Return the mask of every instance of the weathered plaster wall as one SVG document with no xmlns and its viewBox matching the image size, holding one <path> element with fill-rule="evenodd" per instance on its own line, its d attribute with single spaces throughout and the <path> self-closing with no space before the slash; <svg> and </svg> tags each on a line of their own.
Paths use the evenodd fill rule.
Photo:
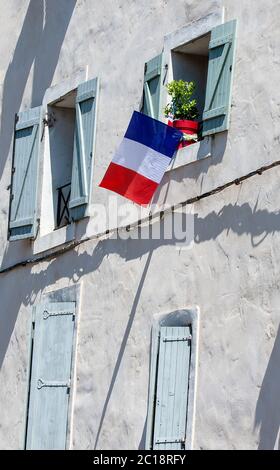
<svg viewBox="0 0 280 470">
<path fill-rule="evenodd" d="M 77 359 L 77 388 L 73 424 L 73 448 L 94 448 L 100 422 L 101 426 L 97 448 L 138 448 L 145 432 L 149 370 L 150 333 L 154 314 L 168 312 L 191 305 L 198 305 L 200 309 L 200 335 L 194 448 L 272 448 L 276 444 L 280 417 L 278 412 L 279 382 L 278 366 L 280 357 L 279 346 L 279 245 L 280 230 L 278 198 L 280 170 L 276 169 L 195 204 L 195 244 L 192 250 L 177 250 L 174 240 L 136 241 L 107 240 L 89 243 L 50 262 L 18 270 L 1 278 L 1 329 L 1 423 L 0 432 L 1 448 L 19 447 L 23 431 L 24 401 L 26 384 L 27 342 L 32 304 L 39 302 L 44 292 L 82 282 Z"/>
<path fill-rule="evenodd" d="M 109 240 L 84 244 L 78 249 L 47 262 L 15 270 L 0 277 L 0 448 L 19 448 L 23 443 L 28 345 L 32 305 L 38 303 L 45 292 L 78 283 L 82 284 L 77 360 L 77 384 L 72 435 L 74 448 L 136 448 L 143 445 L 148 392 L 150 333 L 153 315 L 198 304 L 201 314 L 194 448 L 273 448 L 277 443 L 280 416 L 277 412 L 280 386 L 278 378 L 279 348 L 279 200 L 279 169 L 275 168 L 238 186 L 234 186 L 195 205 L 195 244 L 191 250 L 176 250 L 175 240 L 135 241 Z M 0 0 L 1 11 L 0 98 L 2 103 L 0 141 L 0 245 L 3 266 L 30 255 L 32 251 L 29 242 L 7 244 L 6 240 L 11 154 L 13 116 L 19 109 L 39 105 L 47 87 L 56 84 L 88 66 L 88 77 L 101 76 L 101 90 L 98 120 L 93 200 L 106 202 L 108 194 L 97 186 L 127 124 L 131 111 L 140 105 L 144 62 L 161 51 L 164 35 L 220 7 L 222 2 L 202 2 L 177 0 L 129 1 L 66 0 L 54 1 Z M 279 7 L 277 0 L 232 2 L 225 0 L 226 19 L 237 18 L 239 22 L 231 124 L 229 133 L 216 139 L 216 152 L 212 158 L 176 170 L 168 176 L 159 199 L 164 197 L 168 185 L 168 201 L 184 199 L 208 190 L 279 158 L 279 63 L 278 56 L 280 36 L 277 20 Z"/>
<path fill-rule="evenodd" d="M 154 243 L 133 241 L 127 244 L 107 241 L 99 244 L 91 254 L 93 263 L 103 260 L 98 272 L 85 278 L 83 288 L 85 292 L 91 292 L 92 296 L 83 295 L 80 337 L 84 339 L 84 354 L 80 348 L 80 364 L 76 406 L 81 411 L 74 422 L 74 442 L 77 447 L 84 447 L 80 428 L 86 426 L 90 446 L 94 444 L 97 427 L 104 408 L 106 412 L 98 444 L 101 448 L 138 447 L 145 422 L 151 321 L 154 313 L 171 311 L 189 305 L 198 305 L 200 309 L 200 333 L 195 435 L 195 448 L 273 448 L 277 443 L 280 415 L 276 412 L 280 385 L 277 371 L 279 358 L 279 249 L 279 202 L 275 196 L 279 189 L 279 170 L 255 178 L 239 187 L 233 187 L 194 206 L 195 218 L 195 247 L 191 250 L 177 251 L 172 243 L 160 241 Z M 96 364 L 82 371 L 83 358 L 86 365 L 89 357 L 96 357 Z M 86 425 L 85 417 L 89 408 L 94 409 L 91 426 Z M 112 428 L 120 426 L 121 432 L 112 436 Z M 91 385 L 87 388 L 90 369 L 92 373 Z M 95 305 L 102 305 L 102 311 L 95 311 Z M 104 368 L 104 343 L 107 367 Z"/>
<path fill-rule="evenodd" d="M 133 109 L 139 109 L 142 93 L 144 62 L 162 51 L 165 35 L 202 17 L 225 9 L 225 20 L 238 18 L 238 34 L 230 131 L 216 136 L 211 159 L 207 159 L 179 168 L 176 172 L 168 173 L 154 199 L 159 204 L 172 204 L 206 191 L 270 162 L 279 149 L 278 126 L 280 91 L 277 85 L 279 62 L 277 58 L 280 39 L 277 26 L 277 13 L 280 6 L 276 0 L 269 0 L 264 4 L 250 0 L 244 2 L 216 1 L 198 2 L 181 0 L 176 2 L 176 9 L 172 0 L 134 1 L 117 2 L 108 0 L 101 5 L 97 0 L 37 0 L 25 1 L 13 0 L 4 3 L 2 19 L 3 53 L 0 60 L 0 76 L 2 105 L 0 142 L 1 150 L 1 207 L 2 220 L 0 233 L 3 258 L 2 265 L 6 266 L 33 253 L 33 247 L 31 243 L 17 242 L 11 248 L 6 242 L 9 193 L 6 189 L 10 182 L 11 152 L 14 113 L 27 107 L 40 105 L 47 88 L 69 78 L 81 70 L 87 69 L 88 77 L 99 76 L 101 84 L 96 143 L 96 153 L 93 177 L 92 202 L 107 204 L 109 192 L 97 186 L 122 137 Z M 80 233 L 86 231 L 86 223 L 80 222 Z M 267 80 L 267 65 L 271 79 Z"/>
</svg>

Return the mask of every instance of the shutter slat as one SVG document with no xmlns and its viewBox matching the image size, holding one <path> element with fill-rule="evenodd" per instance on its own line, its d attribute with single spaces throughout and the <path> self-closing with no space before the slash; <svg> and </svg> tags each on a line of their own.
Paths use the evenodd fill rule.
<svg viewBox="0 0 280 470">
<path fill-rule="evenodd" d="M 204 121 L 212 118 L 218 116 L 226 115 L 227 109 L 226 107 L 218 107 L 220 108 L 215 108 L 210 111 L 204 113 L 203 116 Z"/>
<path fill-rule="evenodd" d="M 233 34 L 229 34 L 229 35 L 222 36 L 221 38 L 212 40 L 209 43 L 209 49 L 212 49 L 220 45 L 222 45 L 228 43 L 232 43 L 234 37 Z"/>
<path fill-rule="evenodd" d="M 149 87 L 148 82 L 145 82 L 144 86 L 145 96 L 145 100 L 146 104 L 147 112 L 150 117 L 155 118 L 154 113 L 154 111 L 152 99 Z"/>
<path fill-rule="evenodd" d="M 231 102 L 232 84 L 233 71 L 235 51 L 236 24 L 236 20 L 234 20 L 216 27 L 211 32 L 211 39 L 209 45 L 209 56 L 208 71 L 206 93 L 205 106 L 203 114 L 203 136 L 209 135 L 229 129 L 229 122 Z"/>
<path fill-rule="evenodd" d="M 10 228 L 15 228 L 29 226 L 33 224 L 33 218 L 26 218 L 24 219 L 19 219 L 13 222 L 10 222 Z"/>
<path fill-rule="evenodd" d="M 221 74 L 225 65 L 226 58 L 228 54 L 230 47 L 230 43 L 225 43 L 224 46 L 222 54 L 217 62 L 217 68 L 215 74 L 213 78 L 213 86 L 211 92 L 207 95 L 206 108 L 210 109 L 219 83 L 221 78 Z"/>
<path fill-rule="evenodd" d="M 97 102 L 98 94 L 98 79 L 96 78 L 78 86 L 76 102 L 76 123 L 74 141 L 73 166 L 72 171 L 71 193 L 69 206 L 72 218 L 75 220 L 85 217 L 90 194 L 92 175 L 93 157 L 95 141 Z"/>
<path fill-rule="evenodd" d="M 156 393 L 153 444 L 153 449 L 158 450 L 179 450 L 184 448 L 186 428 L 188 388 L 189 367 L 190 357 L 190 327 L 160 327 L 159 352 Z M 187 342 L 184 338 L 188 338 Z"/>
<path fill-rule="evenodd" d="M 141 112 L 147 115 L 156 119 L 159 119 L 161 112 L 161 90 L 162 82 L 161 78 L 162 74 L 162 53 L 149 61 L 145 64 L 144 87 L 143 106 Z"/>
<path fill-rule="evenodd" d="M 79 143 L 80 170 L 81 188 L 81 194 L 85 196 L 79 199 L 85 199 L 86 202 L 88 202 L 88 189 L 86 161 L 86 152 L 84 139 L 83 124 L 81 112 L 81 106 L 83 106 L 82 101 L 78 101 L 76 108 L 76 124 L 77 136 Z M 74 207 L 78 204 L 73 204 L 74 201 L 78 201 L 75 199 L 70 201 L 70 208 Z"/>
<path fill-rule="evenodd" d="M 69 396 L 69 387 L 71 380 L 71 367 L 74 325 L 73 317 L 75 313 L 75 302 L 59 302 L 36 306 L 35 326 L 30 387 L 30 394 L 26 445 L 27 449 L 65 449 L 66 444 Z"/>
<path fill-rule="evenodd" d="M 33 119 L 25 120 L 19 119 L 19 120 L 16 124 L 15 128 L 16 132 L 18 130 L 26 129 L 26 128 L 34 126 L 36 124 L 38 124 L 38 119 L 37 117 Z M 32 108 L 34 109 L 29 111 L 30 112 L 37 108 Z M 25 114 L 27 112 L 25 112 L 21 114 Z"/>
<path fill-rule="evenodd" d="M 18 119 L 15 126 L 14 145 L 13 166 L 11 191 L 12 197 L 11 196 L 9 227 L 9 240 L 11 241 L 26 238 L 34 238 L 36 235 L 38 222 L 37 221 L 37 196 L 39 165 L 39 143 L 41 112 L 41 106 L 18 114 Z"/>
</svg>

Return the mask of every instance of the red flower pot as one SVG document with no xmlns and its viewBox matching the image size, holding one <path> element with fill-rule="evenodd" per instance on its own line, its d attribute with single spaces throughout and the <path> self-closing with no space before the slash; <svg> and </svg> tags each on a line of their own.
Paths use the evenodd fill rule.
<svg viewBox="0 0 280 470">
<path fill-rule="evenodd" d="M 197 135 L 199 130 L 199 123 L 198 121 L 186 120 L 175 120 L 172 122 L 173 121 L 168 121 L 168 125 L 172 126 L 173 127 L 182 131 L 182 132 L 190 135 L 195 134 Z M 178 147 L 178 149 L 192 144 L 196 142 L 195 140 L 190 140 L 188 141 L 181 141 Z"/>
</svg>

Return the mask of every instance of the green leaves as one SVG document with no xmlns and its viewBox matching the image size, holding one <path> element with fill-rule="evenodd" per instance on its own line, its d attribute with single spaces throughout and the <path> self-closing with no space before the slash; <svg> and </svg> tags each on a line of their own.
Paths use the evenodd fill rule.
<svg viewBox="0 0 280 470">
<path fill-rule="evenodd" d="M 195 83 L 192 81 L 188 82 L 181 80 L 173 80 L 166 86 L 168 93 L 171 97 L 171 101 L 164 109 L 165 116 L 167 117 L 171 115 L 174 119 L 186 119 L 193 120 L 198 118 L 199 114 L 196 105 L 197 103 L 195 99 L 191 99 L 195 89 Z"/>
</svg>

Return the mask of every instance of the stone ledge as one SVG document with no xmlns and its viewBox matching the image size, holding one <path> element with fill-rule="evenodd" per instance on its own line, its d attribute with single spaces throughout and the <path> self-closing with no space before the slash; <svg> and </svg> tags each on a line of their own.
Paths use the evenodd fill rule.
<svg viewBox="0 0 280 470">
<path fill-rule="evenodd" d="M 71 241 L 75 240 L 75 223 L 68 225 L 61 228 L 53 231 L 43 236 L 39 236 L 35 239 L 33 247 L 33 254 L 38 254 L 47 251 L 56 247 L 67 243 Z"/>
<path fill-rule="evenodd" d="M 206 137 L 201 141 L 193 144 L 187 147 L 178 150 L 176 156 L 172 160 L 170 165 L 166 171 L 168 172 L 180 167 L 187 165 L 196 161 L 204 159 L 212 156 L 212 137 Z"/>
</svg>

